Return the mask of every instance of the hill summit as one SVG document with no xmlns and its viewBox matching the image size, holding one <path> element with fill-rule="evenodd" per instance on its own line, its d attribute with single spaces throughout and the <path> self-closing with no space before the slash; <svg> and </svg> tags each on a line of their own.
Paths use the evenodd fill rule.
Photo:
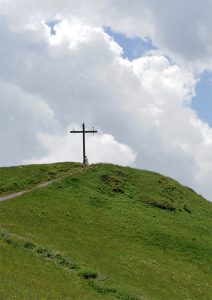
<svg viewBox="0 0 212 300">
<path fill-rule="evenodd" d="M 211 219 L 212 207 L 210 203 L 192 190 L 165 176 L 152 172 L 106 164 L 91 165 L 86 167 L 77 163 L 59 163 L 48 165 L 36 165 L 5 168 L 0 168 L 0 219 L 0 299 L 41 299 L 45 300 L 86 299 L 113 299 L 134 300 L 138 299 L 155 300 L 195 299 L 208 300 L 212 298 L 211 281 Z M 8 195 L 14 194 L 14 198 L 7 200 Z"/>
</svg>

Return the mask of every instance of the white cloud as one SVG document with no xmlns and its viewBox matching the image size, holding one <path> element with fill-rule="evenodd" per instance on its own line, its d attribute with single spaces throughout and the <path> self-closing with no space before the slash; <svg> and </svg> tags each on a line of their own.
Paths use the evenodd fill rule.
<svg viewBox="0 0 212 300">
<path fill-rule="evenodd" d="M 153 0 L 118 0 L 114 1 L 110 0 L 78 0 L 77 2 L 73 0 L 41 0 L 21 0 L 17 1 L 9 0 L 0 0 L 0 10 L 2 15 L 9 20 L 10 25 L 17 30 L 24 28 L 36 28 L 40 26 L 41 20 L 48 20 L 55 17 L 60 18 L 65 18 L 70 20 L 77 16 L 82 22 L 94 26 L 110 26 L 115 30 L 131 35 L 135 35 L 152 38 L 154 43 L 175 61 L 185 65 L 191 69 L 197 71 L 203 70 L 205 68 L 212 68 L 212 62 L 211 58 L 212 50 L 212 40 L 211 36 L 212 20 L 211 18 L 212 4 L 211 0 L 205 0 L 204 3 L 200 0 L 180 0 L 176 1 L 162 0 L 157 1 Z"/>
<path fill-rule="evenodd" d="M 1 141 L 0 152 L 0 166 L 19 164 L 24 159 L 22 157 L 29 158 L 33 155 L 38 156 L 43 155 L 43 150 L 36 138 L 36 132 L 41 129 L 45 132 L 46 131 L 51 132 L 57 125 L 54 119 L 54 112 L 48 105 L 46 102 L 39 98 L 26 93 L 19 88 L 0 80 L 0 109 L 1 113 L 0 120 Z"/>
<path fill-rule="evenodd" d="M 135 12 L 136 5 L 127 5 L 128 1 L 122 1 L 121 11 L 117 9 L 119 1 L 114 4 L 110 3 L 114 9 L 106 19 L 108 1 L 102 1 L 101 7 L 98 5 L 90 7 L 86 11 L 84 6 L 73 7 L 73 1 L 65 2 L 68 16 L 56 26 L 56 36 L 50 35 L 43 21 L 60 10 L 61 1 L 56 3 L 47 15 L 48 1 L 27 3 L 23 0 L 18 3 L 25 7 L 19 18 L 15 1 L 12 9 L 10 1 L 4 3 L 5 20 L 1 21 L 0 32 L 1 45 L 0 56 L 1 71 L 0 76 L 0 101 L 2 114 L 0 124 L 3 143 L 0 149 L 1 164 L 14 164 L 22 162 L 47 162 L 61 160 L 81 160 L 81 138 L 65 134 L 68 124 L 73 123 L 80 125 L 84 120 L 86 124 L 96 123 L 106 134 L 87 138 L 88 155 L 90 162 L 103 161 L 124 164 L 134 164 L 138 167 L 155 170 L 173 177 L 193 187 L 212 200 L 212 191 L 208 174 L 212 171 L 212 129 L 200 120 L 189 106 L 194 90 L 196 82 L 194 75 L 183 65 L 172 64 L 164 55 L 156 51 L 131 62 L 122 58 L 122 49 L 97 25 L 106 23 L 129 33 L 137 33 L 135 24 L 139 24 L 140 9 Z M 154 37 L 155 23 L 148 27 L 150 7 L 141 13 L 146 16 L 141 23 Z M 128 18 L 123 18 L 127 13 L 127 8 L 134 11 L 128 14 Z M 18 25 L 20 27 L 8 26 L 8 22 Z M 183 52 L 179 52 L 182 60 L 186 57 Z M 174 57 L 178 57 L 178 52 L 173 51 Z M 128 24 L 135 17 L 135 23 Z M 92 18 L 90 9 L 94 12 Z M 126 20 L 126 26 L 121 20 Z M 168 45 L 165 51 L 170 51 Z M 141 5 L 136 2 L 138 9 Z M 61 14 L 66 14 L 64 9 Z M 38 9 L 41 4 L 42 10 Z"/>
<path fill-rule="evenodd" d="M 96 163 L 101 162 L 110 163 L 114 163 L 125 166 L 133 165 L 136 157 L 135 153 L 126 145 L 117 142 L 112 135 L 105 134 L 95 136 L 89 135 L 86 138 L 86 154 L 89 160 L 89 163 Z M 25 160 L 24 162 L 28 164 L 41 163 L 47 163 L 67 161 L 82 161 L 82 136 L 58 135 L 38 134 L 38 137 L 42 146 L 46 149 L 48 154 L 40 159 L 35 159 Z"/>
</svg>

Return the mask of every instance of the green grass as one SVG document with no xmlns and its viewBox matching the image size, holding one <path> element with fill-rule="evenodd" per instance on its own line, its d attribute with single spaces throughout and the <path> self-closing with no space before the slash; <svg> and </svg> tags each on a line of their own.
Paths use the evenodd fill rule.
<svg viewBox="0 0 212 300">
<path fill-rule="evenodd" d="M 0 300 L 16 299 L 25 300 L 32 299 L 54 299 L 60 300 L 76 299 L 91 300 L 102 299 L 89 285 L 84 284 L 84 282 L 73 273 L 64 269 L 62 269 L 50 261 L 44 261 L 39 257 L 33 256 L 29 253 L 18 248 L 13 248 L 9 245 L 7 243 L 1 242 L 0 246 L 1 254 L 0 267 L 1 271 Z"/>
<path fill-rule="evenodd" d="M 158 299 L 164 300 L 195 299 L 208 300 L 212 299 L 211 262 L 212 245 L 211 238 L 211 216 L 212 212 L 211 203 L 207 201 L 188 188 L 182 186 L 174 180 L 155 173 L 110 165 L 100 164 L 91 167 L 84 172 L 66 177 L 48 187 L 30 192 L 16 199 L 0 203 L 0 262 L 5 262 L 0 267 L 0 278 L 7 278 L 0 284 L 0 299 L 14 299 L 15 291 L 17 295 L 16 299 L 143 299 L 149 300 Z M 10 186 L 18 171 L 10 168 L 4 181 L 5 186 Z M 8 264 L 12 267 L 14 259 L 16 263 L 16 276 L 8 271 Z M 32 282 L 30 290 L 22 278 L 23 274 Z M 46 166 L 36 166 L 35 174 L 40 174 L 40 169 Z M 61 164 L 61 168 L 69 168 L 75 165 Z M 47 167 L 51 169 L 58 168 L 59 164 Z M 0 179 L 4 171 L 3 167 L 0 171 Z M 33 165 L 31 170 L 29 177 L 33 174 Z M 22 173 L 23 183 L 26 176 Z M 41 181 L 47 180 L 40 175 Z M 46 286 L 40 283 L 46 281 Z M 76 166 L 81 169 L 81 164 Z"/>
<path fill-rule="evenodd" d="M 65 176 L 69 173 L 78 171 L 84 167 L 78 163 L 56 163 L 58 164 L 30 165 L 26 166 L 10 167 L 0 168 L 0 196 L 6 195 L 12 193 L 18 192 L 24 190 L 29 189 L 40 183 Z"/>
</svg>

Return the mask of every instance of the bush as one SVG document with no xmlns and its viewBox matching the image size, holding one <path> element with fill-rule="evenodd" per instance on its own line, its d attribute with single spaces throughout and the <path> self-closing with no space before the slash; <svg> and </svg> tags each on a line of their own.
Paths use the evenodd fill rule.
<svg viewBox="0 0 212 300">
<path fill-rule="evenodd" d="M 184 210 L 190 214 L 191 214 L 191 211 L 186 204 L 183 206 L 183 208 Z"/>
<path fill-rule="evenodd" d="M 103 174 L 101 177 L 101 181 L 109 188 L 110 192 L 115 193 L 119 193 L 123 194 L 124 192 L 124 187 L 127 179 L 125 174 L 120 172 L 118 172 L 112 175 L 108 174 Z"/>
<path fill-rule="evenodd" d="M 80 272 L 79 271 L 79 276 L 84 279 L 96 279 L 98 277 L 98 273 L 94 271 L 85 270 Z"/>
<path fill-rule="evenodd" d="M 172 201 L 165 198 L 159 197 L 155 198 L 151 197 L 153 196 L 147 195 L 143 197 L 143 201 L 144 203 L 153 207 L 159 208 L 162 209 L 171 211 L 175 211 L 176 210 L 176 206 L 175 205 Z"/>
</svg>

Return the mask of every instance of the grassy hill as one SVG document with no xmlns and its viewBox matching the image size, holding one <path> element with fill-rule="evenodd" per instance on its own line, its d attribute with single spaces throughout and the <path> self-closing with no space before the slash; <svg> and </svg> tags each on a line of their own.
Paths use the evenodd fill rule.
<svg viewBox="0 0 212 300">
<path fill-rule="evenodd" d="M 208 300 L 212 299 L 211 261 L 212 245 L 211 235 L 212 229 L 212 205 L 195 192 L 171 179 L 156 173 L 111 165 L 99 164 L 85 168 L 81 164 L 71 163 L 61 163 L 59 164 L 0 168 L 0 196 L 24 190 L 30 190 L 25 194 L 12 200 L 0 202 L 0 299 L 41 300 L 89 299 L 158 300 L 174 300 L 189 299 Z M 37 188 L 38 184 L 55 179 L 50 186 Z"/>
</svg>

